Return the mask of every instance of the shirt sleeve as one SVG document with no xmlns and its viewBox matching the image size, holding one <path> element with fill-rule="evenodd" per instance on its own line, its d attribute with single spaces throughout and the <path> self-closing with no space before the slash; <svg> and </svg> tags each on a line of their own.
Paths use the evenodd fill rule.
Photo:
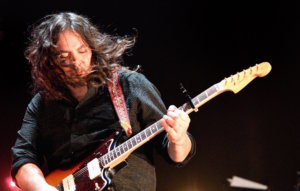
<svg viewBox="0 0 300 191">
<path fill-rule="evenodd" d="M 128 90 L 131 92 L 126 94 L 130 95 L 132 98 L 129 99 L 136 99 L 136 101 L 130 101 L 130 103 L 134 103 L 138 105 L 130 107 L 136 109 L 133 113 L 131 110 L 130 114 L 137 115 L 137 121 L 137 122 L 141 127 L 143 129 L 151 125 L 162 118 L 165 113 L 166 115 L 166 108 L 161 97 L 161 95 L 157 88 L 142 74 L 136 72 L 132 72 L 129 77 L 129 85 Z M 196 150 L 196 146 L 195 141 L 191 134 L 188 133 L 192 143 L 192 148 L 185 160 L 179 163 L 175 162 L 169 157 L 167 149 L 168 143 L 167 135 L 165 132 L 160 134 L 157 138 L 155 138 L 154 144 L 157 149 L 161 155 L 165 158 L 167 162 L 174 165 L 178 167 L 184 166 L 195 154 Z M 131 120 L 136 118 L 135 116 L 130 116 Z"/>
<path fill-rule="evenodd" d="M 169 157 L 167 149 L 168 147 L 169 142 L 167 138 L 167 136 L 166 134 L 162 143 L 163 154 L 164 154 L 166 159 L 169 163 L 174 165 L 179 168 L 180 167 L 182 167 L 186 165 L 196 153 L 196 144 L 195 140 L 192 135 L 188 132 L 188 135 L 190 139 L 192 144 L 191 149 L 191 150 L 185 159 L 181 162 L 175 162 Z"/>
<path fill-rule="evenodd" d="M 23 121 L 21 128 L 17 133 L 17 136 L 15 144 L 11 149 L 12 155 L 12 160 L 11 175 L 14 179 L 18 171 L 21 166 L 27 163 L 33 163 L 40 167 L 42 164 L 42 156 L 37 146 L 38 144 L 38 118 L 37 113 L 41 106 L 41 95 L 37 94 L 31 101 L 28 105 L 24 116 Z"/>
</svg>

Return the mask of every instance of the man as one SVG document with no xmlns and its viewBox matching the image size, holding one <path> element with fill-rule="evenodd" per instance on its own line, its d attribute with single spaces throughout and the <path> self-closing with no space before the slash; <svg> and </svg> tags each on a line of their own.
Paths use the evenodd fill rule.
<svg viewBox="0 0 300 191">
<path fill-rule="evenodd" d="M 135 39 L 116 37 L 102 33 L 84 17 L 73 13 L 60 13 L 45 17 L 33 30 L 31 41 L 25 52 L 26 57 L 32 65 L 32 74 L 35 95 L 27 107 L 22 126 L 18 133 L 16 143 L 12 148 L 13 157 L 12 174 L 20 188 L 25 191 L 33 191 L 37 190 L 50 191 L 56 190 L 55 185 L 49 185 L 45 180 L 45 176 L 50 172 L 58 168 L 65 169 L 81 161 L 115 131 L 122 131 L 107 85 L 107 81 L 112 81 L 113 72 L 117 71 L 120 84 L 123 91 L 131 127 L 132 135 L 124 135 L 121 140 L 125 140 L 162 118 L 161 123 L 167 133 L 164 139 L 160 136 L 156 139 L 139 148 L 127 158 L 128 165 L 115 174 L 109 189 L 122 190 L 155 190 L 155 168 L 153 167 L 152 148 L 156 146 L 167 159 L 178 166 L 185 164 L 195 153 L 195 144 L 192 137 L 187 133 L 190 120 L 187 114 L 171 105 L 167 112 L 156 87 L 141 74 L 121 68 L 122 56 L 127 49 L 133 46 Z"/>
</svg>

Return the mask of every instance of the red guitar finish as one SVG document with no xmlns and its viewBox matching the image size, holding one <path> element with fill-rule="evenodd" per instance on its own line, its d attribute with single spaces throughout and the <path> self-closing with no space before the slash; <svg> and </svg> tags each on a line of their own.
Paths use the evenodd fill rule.
<svg viewBox="0 0 300 191">
<path fill-rule="evenodd" d="M 63 180 L 70 175 L 73 175 L 77 191 L 83 191 L 102 190 L 108 186 L 111 182 L 111 181 L 107 174 L 107 169 L 103 168 L 100 162 L 101 171 L 101 175 L 96 178 L 92 180 L 89 177 L 87 166 L 87 163 L 94 159 L 102 156 L 107 153 L 115 147 L 116 140 L 118 139 L 119 132 L 116 132 L 112 135 L 105 141 L 89 156 L 84 160 L 70 169 L 64 170 L 58 169 L 51 172 L 46 178 L 47 183 L 51 185 L 56 187 L 60 191 L 70 191 L 74 189 L 70 188 L 65 189 L 63 185 Z"/>
</svg>

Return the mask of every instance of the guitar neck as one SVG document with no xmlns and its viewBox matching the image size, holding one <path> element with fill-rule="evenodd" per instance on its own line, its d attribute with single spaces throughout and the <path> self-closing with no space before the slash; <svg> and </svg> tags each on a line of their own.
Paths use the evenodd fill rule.
<svg viewBox="0 0 300 191">
<path fill-rule="evenodd" d="M 193 111 L 197 111 L 198 108 L 213 98 L 222 93 L 226 91 L 231 91 L 235 93 L 239 92 L 242 89 L 254 79 L 257 77 L 263 77 L 267 75 L 271 70 L 271 65 L 267 62 L 263 62 L 240 72 L 231 76 L 212 86 L 191 100 L 195 108 L 192 108 L 190 104 L 186 103 L 178 108 L 188 114 Z M 148 141 L 164 130 L 159 120 L 139 133 L 134 136 L 118 146 L 114 149 L 102 156 L 99 160 L 103 167 L 111 167 L 111 164 L 118 160 L 119 158 L 126 157 L 135 150 L 146 142 Z"/>
<path fill-rule="evenodd" d="M 127 156 L 135 150 L 153 138 L 157 135 L 164 131 L 164 129 L 162 125 L 161 124 L 161 120 L 159 120 L 134 136 L 121 144 L 101 157 L 99 159 L 100 164 L 105 168 L 110 167 L 120 158 L 126 156 Z M 192 101 L 196 109 L 207 102 L 208 101 L 218 95 L 224 91 L 224 89 L 221 83 L 217 83 L 206 90 L 194 98 L 193 97 Z M 195 110 L 195 109 L 193 109 L 189 103 L 185 103 L 185 104 L 178 108 L 182 110 L 188 114 Z"/>
</svg>

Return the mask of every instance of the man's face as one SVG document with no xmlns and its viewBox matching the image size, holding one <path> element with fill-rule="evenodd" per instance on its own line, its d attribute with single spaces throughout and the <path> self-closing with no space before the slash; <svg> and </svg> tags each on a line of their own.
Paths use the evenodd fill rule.
<svg viewBox="0 0 300 191">
<path fill-rule="evenodd" d="M 91 69 L 91 64 L 92 52 L 90 48 L 87 44 L 81 37 L 78 33 L 75 32 L 70 30 L 67 30 L 59 34 L 57 44 L 56 42 L 57 48 L 60 53 L 58 56 L 58 64 L 62 69 L 65 73 L 67 77 L 76 78 L 80 77 L 80 78 L 84 77 L 88 74 Z"/>
</svg>

